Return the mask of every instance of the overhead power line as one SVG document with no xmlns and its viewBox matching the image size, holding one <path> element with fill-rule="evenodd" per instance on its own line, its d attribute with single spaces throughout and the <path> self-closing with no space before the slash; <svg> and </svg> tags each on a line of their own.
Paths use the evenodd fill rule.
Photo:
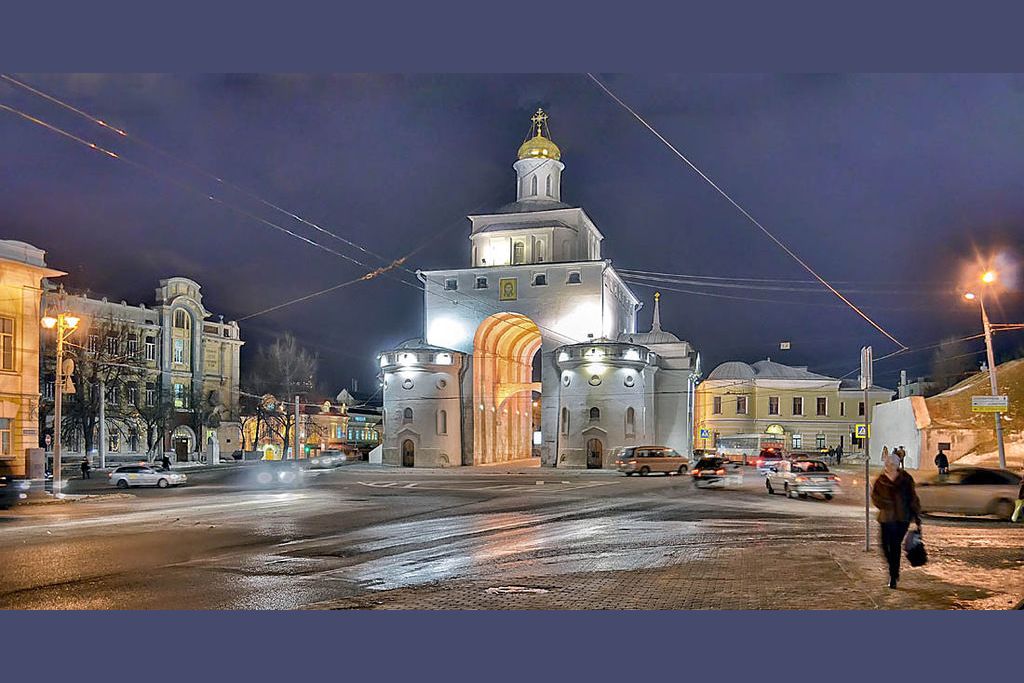
<svg viewBox="0 0 1024 683">
<path fill-rule="evenodd" d="M 868 323 L 887 338 L 901 348 L 907 347 L 858 307 L 820 275 L 804 260 L 789 247 L 766 228 L 751 214 L 682 153 L 639 114 L 616 95 L 591 73 L 586 74 L 595 84 L 653 134 L 681 160 L 702 178 L 767 237 L 799 264 L 819 282 Z"/>
</svg>

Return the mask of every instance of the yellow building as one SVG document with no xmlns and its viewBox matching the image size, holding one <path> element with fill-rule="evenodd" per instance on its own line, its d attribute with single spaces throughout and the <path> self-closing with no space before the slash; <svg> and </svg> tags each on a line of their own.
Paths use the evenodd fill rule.
<svg viewBox="0 0 1024 683">
<path fill-rule="evenodd" d="M 724 446 L 749 442 L 745 447 L 754 448 L 765 443 L 776 444 L 789 451 L 819 451 L 842 446 L 844 454 L 861 448 L 850 441 L 856 424 L 865 422 L 864 394 L 857 380 L 844 380 L 810 372 L 806 367 L 792 367 L 768 360 L 753 363 L 727 362 L 715 368 L 697 388 L 695 400 L 695 448 L 720 448 Z M 868 391 L 868 400 L 873 407 L 891 400 L 892 390 L 876 386 Z"/>
<path fill-rule="evenodd" d="M 64 273 L 46 267 L 42 250 L 23 242 L 0 239 L 0 474 L 25 476 L 27 472 L 26 449 L 39 447 L 38 418 L 40 357 L 39 353 L 42 283 L 43 278 L 65 275 Z"/>
</svg>

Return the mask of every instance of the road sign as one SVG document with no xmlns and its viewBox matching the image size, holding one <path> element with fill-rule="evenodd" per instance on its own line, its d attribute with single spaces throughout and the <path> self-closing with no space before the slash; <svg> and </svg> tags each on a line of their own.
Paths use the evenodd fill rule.
<svg viewBox="0 0 1024 683">
<path fill-rule="evenodd" d="M 869 437 L 869 426 L 866 424 L 855 424 L 855 429 L 854 434 L 857 439 L 863 439 Z"/>
<path fill-rule="evenodd" d="M 860 386 L 861 390 L 867 390 L 873 385 L 873 354 L 871 345 L 861 348 L 861 363 Z"/>
<path fill-rule="evenodd" d="M 1001 395 L 999 396 L 972 396 L 972 411 L 984 413 L 1003 413 L 1008 412 L 1008 395 Z"/>
<path fill-rule="evenodd" d="M 790 350 L 791 348 L 791 342 L 787 341 L 783 341 L 781 342 L 780 343 L 780 350 Z"/>
<path fill-rule="evenodd" d="M 700 429 L 700 438 L 702 439 L 706 439 L 710 438 L 710 430 L 701 428 L 703 429 Z"/>
</svg>

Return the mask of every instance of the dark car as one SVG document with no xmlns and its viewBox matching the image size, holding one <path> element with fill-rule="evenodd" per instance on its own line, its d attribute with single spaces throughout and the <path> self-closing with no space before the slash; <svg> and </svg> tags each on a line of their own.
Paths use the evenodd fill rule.
<svg viewBox="0 0 1024 683">
<path fill-rule="evenodd" d="M 0 476 L 0 509 L 7 509 L 12 507 L 27 497 L 31 482 L 26 479 L 18 479 L 6 476 Z"/>
<path fill-rule="evenodd" d="M 771 467 L 780 462 L 783 458 L 783 454 L 780 449 L 772 448 L 766 448 L 761 450 L 757 459 L 756 464 L 758 473 L 762 475 L 766 475 Z"/>
<path fill-rule="evenodd" d="M 715 486 L 723 487 L 742 483 L 741 465 L 722 457 L 714 456 L 701 458 L 691 469 L 691 475 L 695 486 L 699 488 Z"/>
</svg>

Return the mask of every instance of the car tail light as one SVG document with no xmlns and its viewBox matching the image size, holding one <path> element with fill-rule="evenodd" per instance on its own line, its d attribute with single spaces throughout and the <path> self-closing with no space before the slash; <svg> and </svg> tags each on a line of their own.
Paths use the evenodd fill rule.
<svg viewBox="0 0 1024 683">
<path fill-rule="evenodd" d="M 795 481 L 799 482 L 803 482 L 807 481 L 807 478 L 803 476 L 797 476 L 795 479 Z"/>
<path fill-rule="evenodd" d="M 836 482 L 841 482 L 841 478 L 837 476 L 832 476 L 831 479 Z"/>
<path fill-rule="evenodd" d="M 765 463 L 765 461 L 763 458 L 759 458 L 756 463 L 758 467 L 763 467 Z"/>
<path fill-rule="evenodd" d="M 697 476 L 698 478 L 701 474 L 701 470 L 697 469 L 695 469 L 691 471 L 692 476 Z"/>
<path fill-rule="evenodd" d="M 726 473 L 725 469 L 719 469 L 714 472 L 718 475 L 723 475 Z"/>
</svg>

